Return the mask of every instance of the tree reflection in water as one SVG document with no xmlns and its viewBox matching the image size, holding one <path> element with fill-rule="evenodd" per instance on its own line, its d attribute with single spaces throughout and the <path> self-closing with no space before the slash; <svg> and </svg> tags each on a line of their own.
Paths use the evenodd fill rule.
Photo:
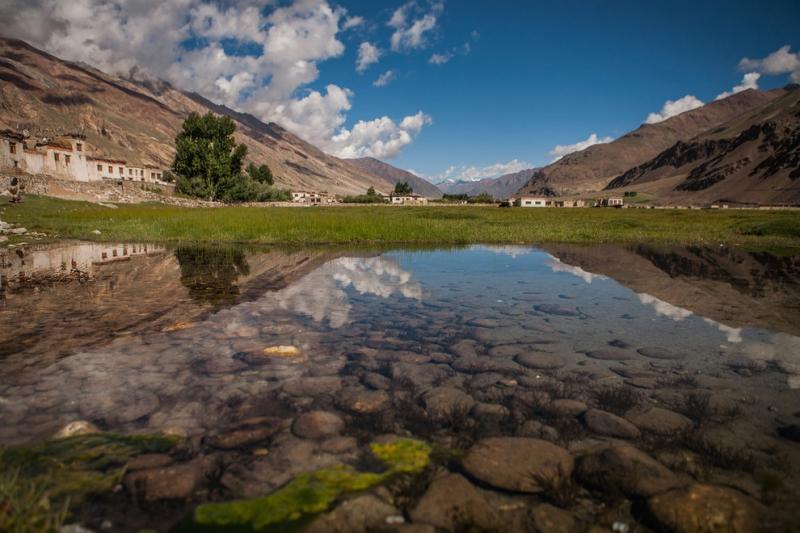
<svg viewBox="0 0 800 533">
<path fill-rule="evenodd" d="M 249 266 L 243 251 L 239 249 L 228 247 L 204 246 L 186 246 L 175 249 L 175 256 L 179 263 L 181 272 L 180 282 L 188 289 L 190 297 L 195 301 L 215 304 L 231 303 L 239 296 L 239 289 L 236 283 L 239 276 L 249 274 Z"/>
</svg>

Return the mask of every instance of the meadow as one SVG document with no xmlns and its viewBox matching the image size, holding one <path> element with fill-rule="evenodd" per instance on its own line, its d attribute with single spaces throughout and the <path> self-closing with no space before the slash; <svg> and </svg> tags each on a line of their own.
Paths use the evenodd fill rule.
<svg viewBox="0 0 800 533">
<path fill-rule="evenodd" d="M 788 210 L 696 210 L 501 208 L 486 206 L 429 207 L 241 207 L 187 208 L 158 204 L 119 205 L 115 208 L 90 203 L 30 196 L 20 205 L 1 204 L 0 219 L 46 234 L 51 238 L 67 238 L 103 241 L 198 242 L 219 242 L 298 245 L 327 244 L 433 244 L 510 243 L 531 244 L 553 242 L 584 243 L 619 243 L 652 242 L 709 245 L 738 245 L 750 248 L 800 250 L 800 212 Z"/>
</svg>

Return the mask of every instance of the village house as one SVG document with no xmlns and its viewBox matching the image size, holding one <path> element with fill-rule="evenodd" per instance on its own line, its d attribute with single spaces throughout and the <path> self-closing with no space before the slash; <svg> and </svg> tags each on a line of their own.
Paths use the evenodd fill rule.
<svg viewBox="0 0 800 533">
<path fill-rule="evenodd" d="M 585 200 L 580 200 L 572 199 L 570 200 L 558 200 L 554 202 L 554 207 L 569 208 L 580 208 L 585 206 Z"/>
<path fill-rule="evenodd" d="M 610 197 L 601 199 L 598 205 L 601 207 L 613 207 L 618 208 L 623 207 L 624 201 L 622 197 Z"/>
<path fill-rule="evenodd" d="M 393 194 L 389 195 L 389 202 L 393 205 L 427 205 L 428 201 L 427 198 L 417 194 Z"/>
<path fill-rule="evenodd" d="M 548 207 L 553 205 L 553 201 L 543 197 L 536 197 L 522 196 L 517 198 L 511 199 L 513 200 L 512 204 L 517 206 L 524 207 Z"/>
<path fill-rule="evenodd" d="M 106 180 L 124 180 L 157 183 L 163 179 L 163 170 L 153 166 L 144 167 L 128 164 L 125 160 L 105 158 L 93 155 L 93 151 L 83 135 L 72 134 L 34 141 L 16 132 L 5 130 L 0 132 L 0 171 L 48 176 L 63 180 L 84 182 Z"/>
</svg>

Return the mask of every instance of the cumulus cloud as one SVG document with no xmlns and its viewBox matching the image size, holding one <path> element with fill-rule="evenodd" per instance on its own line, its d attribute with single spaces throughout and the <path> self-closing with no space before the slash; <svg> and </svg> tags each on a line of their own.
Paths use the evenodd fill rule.
<svg viewBox="0 0 800 533">
<path fill-rule="evenodd" d="M 376 46 L 368 42 L 362 42 L 358 50 L 358 55 L 356 63 L 356 69 L 359 73 L 365 71 L 370 65 L 378 62 L 382 54 L 381 50 Z"/>
<path fill-rule="evenodd" d="M 583 150 L 594 145 L 608 143 L 614 140 L 612 137 L 608 137 L 599 138 L 596 133 L 591 133 L 587 139 L 568 145 L 556 145 L 549 153 L 550 156 L 554 157 L 553 161 L 556 161 L 569 154 Z"/>
<path fill-rule="evenodd" d="M 441 65 L 445 64 L 450 61 L 453 57 L 453 52 L 445 52 L 443 53 L 436 53 L 432 54 L 428 62 L 435 65 Z"/>
<path fill-rule="evenodd" d="M 586 271 L 580 267 L 571 265 L 564 263 L 559 259 L 553 256 L 549 256 L 545 263 L 553 272 L 559 273 L 567 273 L 582 279 L 585 283 L 590 284 L 595 280 L 608 280 L 606 276 L 596 274 Z"/>
<path fill-rule="evenodd" d="M 373 82 L 373 86 L 378 87 L 382 87 L 387 85 L 395 79 L 395 74 L 393 70 L 388 70 L 383 73 Z"/>
<path fill-rule="evenodd" d="M 649 114 L 644 122 L 647 124 L 654 124 L 680 114 L 687 111 L 701 107 L 705 104 L 693 95 L 687 95 L 675 101 L 669 100 L 664 103 L 660 112 L 654 112 Z"/>
<path fill-rule="evenodd" d="M 397 156 L 404 147 L 411 143 L 416 135 L 427 125 L 432 123 L 432 119 L 421 111 L 414 115 L 407 116 L 398 123 L 386 116 L 368 121 L 359 121 L 350 129 L 343 128 L 332 140 L 333 152 L 340 157 L 349 158 L 372 157 L 390 159 Z"/>
<path fill-rule="evenodd" d="M 428 180 L 434 183 L 439 183 L 445 181 L 478 181 L 482 179 L 497 177 L 502 175 L 521 171 L 533 167 L 530 163 L 518 159 L 514 159 L 504 163 L 497 163 L 490 165 L 481 167 L 477 166 L 462 166 L 451 165 L 443 172 L 437 175 L 427 177 Z"/>
<path fill-rule="evenodd" d="M 427 44 L 426 35 L 436 28 L 438 18 L 443 11 L 444 5 L 440 2 L 431 4 L 428 10 L 424 10 L 414 1 L 410 1 L 394 11 L 387 25 L 394 29 L 390 39 L 392 50 L 396 52 L 421 48 Z"/>
<path fill-rule="evenodd" d="M 762 74 L 755 72 L 749 72 L 744 75 L 740 84 L 735 86 L 729 91 L 725 91 L 717 96 L 714 100 L 719 100 L 749 89 L 758 89 L 758 81 Z"/>
<path fill-rule="evenodd" d="M 671 304 L 646 293 L 639 293 L 638 297 L 641 303 L 647 305 L 652 306 L 657 315 L 664 316 L 676 321 L 680 321 L 692 316 L 692 312 L 688 310 Z"/>
<path fill-rule="evenodd" d="M 339 32 L 362 25 L 361 17 L 349 17 L 343 8 L 331 6 L 327 0 L 296 0 L 291 3 L 277 3 L 266 9 L 271 2 L 263 0 L 243 0 L 239 2 L 206 2 L 202 0 L 139 0 L 135 2 L 121 2 L 113 0 L 8 0 L 0 4 L 0 19 L 5 21 L 4 32 L 69 60 L 84 62 L 107 72 L 145 78 L 161 78 L 184 90 L 193 91 L 236 110 L 251 113 L 265 121 L 274 121 L 329 152 L 342 149 L 332 138 L 341 133 L 354 95 L 349 89 L 329 83 L 324 90 L 308 90 L 306 86 L 319 78 L 318 63 L 343 55 L 345 47 L 338 37 Z M 417 43 L 425 31 L 413 30 L 402 42 Z"/>
<path fill-rule="evenodd" d="M 741 70 L 754 71 L 767 75 L 772 75 L 789 74 L 794 82 L 800 83 L 800 53 L 792 53 L 789 45 L 785 45 L 762 59 L 757 59 L 743 58 L 738 65 Z"/>
</svg>

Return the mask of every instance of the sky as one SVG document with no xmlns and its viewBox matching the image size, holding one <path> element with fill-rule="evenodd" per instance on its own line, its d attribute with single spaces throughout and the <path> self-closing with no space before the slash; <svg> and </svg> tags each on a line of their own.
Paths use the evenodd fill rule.
<svg viewBox="0 0 800 533">
<path fill-rule="evenodd" d="M 545 165 L 573 151 L 612 140 L 645 123 L 653 123 L 746 88 L 769 89 L 800 81 L 800 1 L 671 1 L 581 0 L 523 1 L 413 0 L 409 1 L 335 0 L 3 0 L 0 4 L 1 33 L 27 41 L 65 59 L 85 62 L 105 71 L 140 78 L 161 78 L 235 109 L 281 124 L 329 153 L 342 157 L 372 156 L 436 182 L 446 179 L 478 179 Z"/>
</svg>

